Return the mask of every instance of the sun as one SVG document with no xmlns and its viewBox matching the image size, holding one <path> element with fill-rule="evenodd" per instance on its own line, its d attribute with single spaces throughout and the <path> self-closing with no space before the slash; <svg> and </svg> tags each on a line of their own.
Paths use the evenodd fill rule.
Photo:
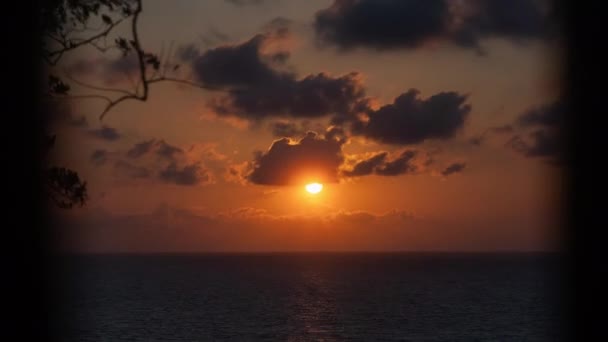
<svg viewBox="0 0 608 342">
<path fill-rule="evenodd" d="M 322 191 L 323 187 L 323 185 L 319 183 L 310 183 L 305 186 L 306 191 L 312 194 L 317 194 Z"/>
</svg>

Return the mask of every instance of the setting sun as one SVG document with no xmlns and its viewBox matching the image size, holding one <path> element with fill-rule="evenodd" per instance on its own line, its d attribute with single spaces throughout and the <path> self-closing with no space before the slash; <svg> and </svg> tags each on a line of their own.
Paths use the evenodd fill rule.
<svg viewBox="0 0 608 342">
<path fill-rule="evenodd" d="M 323 188 L 323 185 L 319 183 L 310 183 L 305 186 L 306 191 L 312 194 L 316 194 L 320 192 Z"/>
</svg>

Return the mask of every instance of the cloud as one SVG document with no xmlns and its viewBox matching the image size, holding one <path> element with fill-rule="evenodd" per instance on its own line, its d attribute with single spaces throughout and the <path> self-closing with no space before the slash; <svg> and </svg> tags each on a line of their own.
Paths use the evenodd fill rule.
<svg viewBox="0 0 608 342">
<path fill-rule="evenodd" d="M 227 45 L 208 50 L 193 61 L 193 67 L 195 74 L 199 81 L 210 86 L 225 87 L 251 86 L 277 82 L 281 78 L 289 78 L 289 74 L 276 71 L 268 64 L 272 59 L 273 55 L 263 55 L 260 51 L 263 45 L 270 37 L 262 34 L 258 34 L 249 40 L 239 45 Z"/>
<path fill-rule="evenodd" d="M 267 117 L 276 116 L 300 118 L 316 118 L 334 114 L 352 113 L 366 104 L 365 92 L 358 72 L 335 77 L 325 73 L 312 74 L 298 79 L 294 73 L 279 68 L 288 60 L 289 52 L 283 49 L 268 52 L 269 47 L 287 35 L 286 24 L 279 20 L 270 27 L 270 33 L 259 34 L 242 44 L 221 46 L 207 51 L 192 62 L 192 67 L 198 81 L 204 84 L 229 90 L 229 95 L 214 99 L 207 104 L 218 115 L 232 115 L 252 120 L 259 120 Z"/>
<path fill-rule="evenodd" d="M 458 163 L 454 163 L 445 168 L 441 173 L 444 176 L 448 176 L 452 174 L 461 172 L 465 169 L 466 165 L 467 164 L 460 162 L 456 162 Z"/>
<path fill-rule="evenodd" d="M 349 159 L 354 159 L 355 161 L 353 166 L 349 168 L 343 167 L 341 175 L 345 177 L 360 177 L 374 174 L 381 176 L 395 176 L 407 174 L 416 174 L 425 171 L 427 166 L 432 162 L 428 155 L 416 150 L 405 150 L 395 157 L 390 158 L 388 152 L 380 152 L 374 153 L 369 157 L 360 159 L 356 156 L 348 156 Z"/>
<path fill-rule="evenodd" d="M 454 13 L 462 20 L 453 36 L 454 42 L 464 47 L 478 48 L 482 39 L 490 37 L 498 37 L 516 41 L 547 38 L 550 33 L 551 20 L 550 13 L 543 10 L 541 2 L 534 0 L 495 0 L 491 1 L 479 0 L 469 0 L 464 2 L 464 11 Z"/>
<path fill-rule="evenodd" d="M 240 163 L 227 166 L 223 175 L 224 180 L 228 182 L 243 185 L 247 185 L 248 181 L 246 177 L 251 171 L 249 162 Z"/>
<path fill-rule="evenodd" d="M 107 158 L 107 151 L 102 149 L 96 149 L 91 155 L 90 159 L 94 164 L 98 166 L 102 165 L 106 162 Z"/>
<path fill-rule="evenodd" d="M 564 98 L 560 98 L 550 103 L 534 107 L 528 110 L 522 114 L 515 120 L 520 129 L 520 133 L 514 135 L 505 145 L 528 158 L 542 158 L 553 164 L 563 164 L 563 152 L 564 144 L 563 127 L 567 109 Z"/>
<path fill-rule="evenodd" d="M 226 179 L 239 183 L 248 182 L 260 185 L 296 185 L 314 181 L 329 183 L 349 178 L 373 175 L 384 176 L 396 176 L 410 174 L 419 174 L 431 171 L 429 166 L 435 162 L 431 152 L 421 150 L 407 149 L 395 154 L 383 151 L 359 155 L 355 154 L 344 154 L 342 149 L 348 138 L 342 128 L 331 125 L 322 136 L 310 130 L 301 140 L 294 140 L 287 138 L 275 140 L 266 152 L 256 152 L 253 161 L 245 164 L 235 165 L 229 168 Z"/>
<path fill-rule="evenodd" d="M 565 112 L 565 104 L 562 98 L 551 103 L 535 107 L 530 109 L 518 117 L 517 122 L 520 126 L 527 127 L 535 126 L 556 127 L 556 128 L 563 123 Z"/>
<path fill-rule="evenodd" d="M 161 140 L 157 142 L 157 149 L 156 151 L 157 155 L 170 160 L 174 160 L 175 156 L 184 152 L 181 148 L 168 144 L 163 140 Z"/>
<path fill-rule="evenodd" d="M 562 153 L 562 137 L 557 132 L 548 130 L 537 130 L 528 134 L 526 139 L 520 135 L 516 135 L 509 140 L 506 145 L 526 157 L 547 157 L 553 159 L 559 160 Z"/>
<path fill-rule="evenodd" d="M 321 182 L 338 182 L 338 169 L 343 162 L 342 147 L 346 140 L 330 136 L 331 138 L 320 136 L 313 132 L 309 132 L 300 141 L 295 141 L 285 138 L 274 141 L 268 151 L 257 153 L 254 160 L 250 166 L 250 171 L 246 178 L 254 184 L 267 185 L 289 185 L 300 184 L 314 180 Z"/>
<path fill-rule="evenodd" d="M 62 237 L 59 247 L 65 251 L 91 253 L 218 252 L 331 251 L 487 251 L 504 249 L 515 250 L 538 250 L 547 248 L 553 230 L 540 230 L 537 221 L 522 217 L 493 217 L 462 221 L 419 216 L 407 210 L 396 209 L 383 213 L 355 210 L 338 210 L 316 215 L 280 215 L 258 208 L 236 208 L 222 212 L 211 212 L 199 209 L 177 208 L 164 204 L 140 214 L 111 214 L 99 208 L 84 208 L 88 215 L 76 215 L 72 212 L 59 212 L 54 220 L 54 233 Z"/>
<path fill-rule="evenodd" d="M 444 34 L 449 13 L 447 3 L 441 0 L 404 1 L 400 0 L 388 1 L 360 0 L 362 1 L 337 0 L 328 8 L 316 13 L 314 25 L 317 36 L 322 42 L 335 44 L 341 48 L 346 49 L 363 46 L 379 49 L 385 49 L 401 47 L 409 48 L 418 47 L 430 39 Z"/>
<path fill-rule="evenodd" d="M 388 152 L 381 152 L 374 155 L 367 159 L 357 162 L 351 170 L 347 170 L 343 172 L 343 175 L 347 177 L 357 177 L 369 175 L 373 174 L 378 167 L 385 164 L 385 160 L 387 156 Z"/>
<path fill-rule="evenodd" d="M 224 171 L 227 162 L 225 156 L 215 150 L 214 145 L 210 144 L 193 144 L 187 149 L 169 144 L 164 139 L 150 139 L 135 143 L 129 150 L 116 152 L 112 156 L 115 161 L 114 168 L 120 176 L 125 176 L 129 179 L 153 181 L 171 184 L 190 186 L 205 184 L 212 182 L 212 172 Z"/>
<path fill-rule="evenodd" d="M 170 161 L 174 161 L 177 155 L 184 153 L 183 149 L 169 144 L 162 140 L 152 139 L 150 140 L 146 140 L 139 143 L 134 144 L 132 148 L 128 150 L 126 154 L 128 158 L 133 159 L 137 159 L 142 157 L 148 154 L 148 153 L 155 152 L 156 155 L 161 157 Z"/>
<path fill-rule="evenodd" d="M 450 42 L 460 47 L 480 50 L 480 41 L 486 38 L 497 37 L 517 41 L 533 39 L 542 39 L 548 37 L 551 32 L 552 18 L 549 11 L 545 10 L 538 0 L 467 0 L 459 1 L 437 0 L 335 0 L 330 7 L 317 12 L 314 23 L 317 39 L 323 44 L 331 44 L 345 50 L 361 47 L 371 48 L 379 50 L 417 48 L 431 42 L 440 40 Z"/>
<path fill-rule="evenodd" d="M 145 141 L 139 142 L 141 143 L 136 143 L 132 148 L 127 151 L 127 156 L 134 159 L 138 158 L 148 153 L 151 149 L 156 141 L 155 139 L 150 139 L 152 140 Z"/>
<path fill-rule="evenodd" d="M 398 145 L 404 145 L 421 143 L 428 139 L 447 139 L 453 137 L 464 124 L 467 117 L 471 110 L 471 106 L 465 103 L 467 96 L 452 92 L 442 92 L 425 99 L 419 98 L 419 91 L 414 88 L 397 97 L 392 104 L 385 105 L 377 110 L 368 109 L 368 120 L 358 120 L 353 123 L 352 128 L 353 134 L 360 135 L 382 143 Z"/>
<path fill-rule="evenodd" d="M 405 151 L 397 158 L 384 164 L 376 169 L 376 174 L 386 176 L 394 176 L 409 173 L 413 173 L 418 171 L 418 167 L 412 163 L 418 152 L 411 150 Z"/>
<path fill-rule="evenodd" d="M 171 183 L 179 185 L 194 185 L 205 182 L 209 181 L 209 176 L 206 170 L 202 169 L 201 166 L 197 163 L 186 165 L 180 168 L 176 164 L 175 162 L 171 162 L 164 170 L 162 170 L 159 174 L 160 179 L 168 183 Z"/>
<path fill-rule="evenodd" d="M 282 49 L 268 51 L 270 47 L 289 33 L 285 21 L 277 19 L 270 24 L 266 33 L 260 34 L 241 44 L 220 46 L 210 50 L 192 60 L 192 67 L 198 81 L 209 86 L 225 89 L 229 94 L 211 99 L 207 105 L 218 116 L 236 117 L 248 120 L 258 121 L 272 117 L 299 119 L 315 119 L 329 116 L 333 124 L 341 125 L 354 122 L 351 134 L 362 135 L 380 142 L 400 145 L 420 143 L 427 139 L 446 139 L 452 137 L 461 126 L 472 107 L 465 103 L 467 96 L 454 92 L 441 92 L 427 99 L 420 99 L 418 90 L 412 89 L 396 98 L 394 103 L 386 105 L 377 110 L 371 108 L 371 98 L 367 97 L 361 74 L 353 72 L 340 76 L 334 76 L 324 73 L 313 74 L 300 78 L 281 67 L 289 55 Z M 292 136 L 303 131 L 293 122 L 280 121 L 274 124 L 273 133 L 277 136 Z M 369 122 L 358 119 L 365 114 L 369 117 Z"/>
<path fill-rule="evenodd" d="M 102 140 L 113 141 L 117 140 L 121 138 L 121 136 L 115 128 L 113 128 L 106 126 L 102 126 L 101 128 L 89 130 L 89 134 L 94 137 Z"/>
<path fill-rule="evenodd" d="M 146 168 L 146 167 L 135 165 L 127 161 L 121 160 L 117 160 L 114 165 L 114 169 L 121 175 L 123 175 L 130 179 L 148 179 L 151 175 L 151 171 Z"/>
</svg>

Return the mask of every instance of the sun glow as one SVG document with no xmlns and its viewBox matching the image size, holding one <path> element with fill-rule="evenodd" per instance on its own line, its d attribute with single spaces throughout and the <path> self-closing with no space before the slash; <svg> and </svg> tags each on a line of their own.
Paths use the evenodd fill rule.
<svg viewBox="0 0 608 342">
<path fill-rule="evenodd" d="M 323 185 L 319 183 L 310 183 L 305 186 L 306 191 L 312 194 L 316 194 L 322 191 L 323 187 Z"/>
</svg>

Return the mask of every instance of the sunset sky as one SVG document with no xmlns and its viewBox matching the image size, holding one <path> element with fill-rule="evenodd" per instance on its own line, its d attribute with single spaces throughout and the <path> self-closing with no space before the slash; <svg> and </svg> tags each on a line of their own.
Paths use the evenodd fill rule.
<svg viewBox="0 0 608 342">
<path fill-rule="evenodd" d="M 148 102 L 125 101 L 98 120 L 105 103 L 94 99 L 73 99 L 55 104 L 51 131 L 57 135 L 53 163 L 74 169 L 88 182 L 89 200 L 85 207 L 57 211 L 59 231 L 68 250 L 87 252 L 337 251 L 504 250 L 552 250 L 559 239 L 560 157 L 558 125 L 563 115 L 560 100 L 560 41 L 550 6 L 534 0 L 498 1 L 342 1 L 234 0 L 228 1 L 144 0 L 139 30 L 144 50 L 155 53 L 172 49 L 171 67 L 181 65 L 170 75 L 217 89 L 212 91 L 170 82 L 151 85 Z M 103 55 L 93 48 L 83 48 L 66 55 L 53 71 L 69 82 L 74 94 L 98 93 L 69 80 L 104 87 L 131 89 L 136 70 L 133 58 L 111 51 Z M 324 185 L 318 194 L 307 193 L 305 185 L 314 181 Z M 129 33 L 129 25 L 120 25 L 115 34 Z"/>
</svg>

